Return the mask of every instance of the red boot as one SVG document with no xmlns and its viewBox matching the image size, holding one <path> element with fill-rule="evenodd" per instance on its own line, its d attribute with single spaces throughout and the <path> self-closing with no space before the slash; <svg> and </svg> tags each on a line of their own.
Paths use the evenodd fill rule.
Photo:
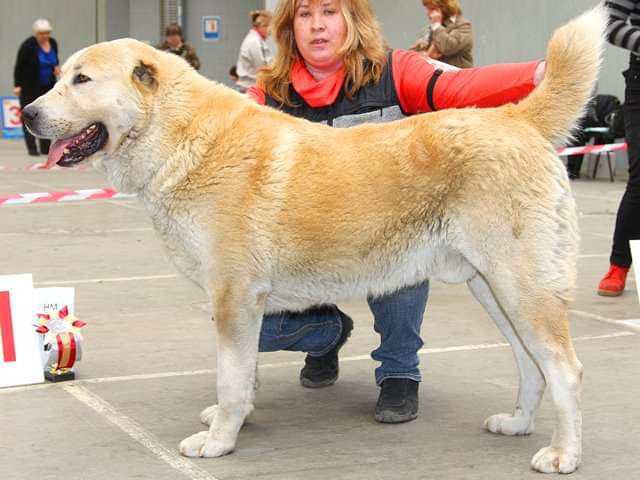
<svg viewBox="0 0 640 480">
<path fill-rule="evenodd" d="M 626 278 L 630 268 L 625 268 L 611 263 L 610 269 L 600 282 L 598 289 L 598 294 L 602 296 L 614 297 L 622 295 L 625 288 Z"/>
</svg>

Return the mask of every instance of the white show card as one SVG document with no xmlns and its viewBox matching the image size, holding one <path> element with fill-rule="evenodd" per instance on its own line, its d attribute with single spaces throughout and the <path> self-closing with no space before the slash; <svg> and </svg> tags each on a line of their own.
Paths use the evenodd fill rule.
<svg viewBox="0 0 640 480">
<path fill-rule="evenodd" d="M 4 387 L 38 383 L 43 383 L 44 377 L 38 339 L 39 335 L 35 331 L 34 295 L 32 277 L 29 273 L 22 275 L 0 276 L 0 387 Z"/>
</svg>

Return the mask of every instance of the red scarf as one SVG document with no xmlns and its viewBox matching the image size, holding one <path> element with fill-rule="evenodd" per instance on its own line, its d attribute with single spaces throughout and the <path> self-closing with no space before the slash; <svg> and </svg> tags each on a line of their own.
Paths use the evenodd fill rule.
<svg viewBox="0 0 640 480">
<path fill-rule="evenodd" d="M 328 106 L 335 102 L 343 86 L 345 76 L 344 67 L 341 68 L 331 76 L 321 81 L 315 80 L 302 61 L 298 59 L 293 65 L 291 73 L 291 79 L 293 86 L 297 93 L 301 95 L 307 104 L 313 108 L 318 108 Z"/>
</svg>

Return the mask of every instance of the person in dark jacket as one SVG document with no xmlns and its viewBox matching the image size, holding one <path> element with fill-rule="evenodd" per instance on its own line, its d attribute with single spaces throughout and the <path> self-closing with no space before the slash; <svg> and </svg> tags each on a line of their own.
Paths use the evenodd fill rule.
<svg viewBox="0 0 640 480">
<path fill-rule="evenodd" d="M 165 30 L 165 39 L 163 43 L 157 46 L 158 49 L 170 52 L 182 57 L 196 70 L 200 70 L 200 61 L 193 47 L 184 41 L 182 29 L 178 24 L 172 23 L 167 26 Z"/>
<path fill-rule="evenodd" d="M 14 92 L 20 99 L 21 109 L 48 91 L 53 87 L 59 74 L 58 46 L 56 40 L 51 37 L 51 25 L 47 19 L 37 19 L 33 25 L 34 35 L 26 39 L 21 45 L 18 51 L 14 71 Z M 29 133 L 23 125 L 23 129 L 26 146 L 30 155 L 48 154 L 50 141 L 45 139 L 39 139 L 40 153 L 37 147 L 35 138 Z"/>
</svg>

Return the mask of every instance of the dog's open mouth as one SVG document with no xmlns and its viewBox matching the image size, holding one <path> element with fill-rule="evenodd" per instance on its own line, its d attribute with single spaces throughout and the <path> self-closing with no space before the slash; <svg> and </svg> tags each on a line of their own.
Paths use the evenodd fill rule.
<svg viewBox="0 0 640 480">
<path fill-rule="evenodd" d="M 56 141 L 51 147 L 49 153 L 46 166 L 49 168 L 56 164 L 65 167 L 69 167 L 78 164 L 104 147 L 108 139 L 108 133 L 106 127 L 101 123 L 93 123 L 81 132 L 71 137 Z"/>
</svg>

